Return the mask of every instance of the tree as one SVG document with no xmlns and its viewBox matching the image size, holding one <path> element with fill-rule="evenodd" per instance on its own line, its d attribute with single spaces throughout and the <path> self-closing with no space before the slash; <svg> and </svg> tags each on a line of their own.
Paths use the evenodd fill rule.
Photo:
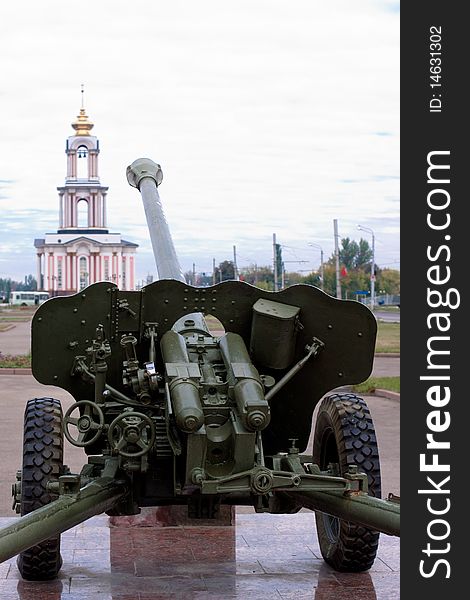
<svg viewBox="0 0 470 600">
<path fill-rule="evenodd" d="M 233 261 L 224 260 L 226 261 L 221 262 L 217 268 L 216 266 L 215 272 L 216 276 L 215 278 L 217 284 L 221 281 L 230 280 L 234 280 L 235 278 L 234 266 Z"/>
<path fill-rule="evenodd" d="M 357 255 L 355 261 L 355 268 L 364 268 L 367 264 L 369 267 L 369 272 L 373 253 L 370 247 L 368 241 L 361 238 L 359 242 Z"/>
<path fill-rule="evenodd" d="M 355 299 L 355 292 L 370 289 L 370 275 L 372 255 L 372 250 L 367 240 L 361 238 L 359 243 L 349 238 L 342 238 L 339 253 L 340 272 L 342 292 L 343 298 Z M 336 297 L 336 287 L 335 256 L 333 253 L 325 265 L 325 276 L 324 289 L 328 293 Z M 380 275 L 380 270 L 375 264 L 375 269 L 376 277 Z"/>
<path fill-rule="evenodd" d="M 342 246 L 339 250 L 339 259 L 340 265 L 344 265 L 348 271 L 353 269 L 356 267 L 356 263 L 359 251 L 359 247 L 356 241 L 351 241 L 349 237 L 341 239 L 341 246 Z"/>
<path fill-rule="evenodd" d="M 241 270 L 241 275 L 244 281 L 263 289 L 272 291 L 274 284 L 273 268 L 270 266 L 259 266 L 254 264 Z"/>
<path fill-rule="evenodd" d="M 19 291 L 36 291 L 37 289 L 37 282 L 35 278 L 30 274 L 24 278 L 24 283 L 18 283 L 15 288 Z"/>
<path fill-rule="evenodd" d="M 12 289 L 12 280 L 8 278 L 9 279 L 6 279 L 0 278 L 0 298 L 7 302 L 9 301 L 11 289 Z"/>
<path fill-rule="evenodd" d="M 24 278 L 24 282 L 18 282 L 13 280 L 9 278 L 0 278 L 0 296 L 8 301 L 10 296 L 11 291 L 37 291 L 37 282 L 35 278 L 30 274 Z"/>
<path fill-rule="evenodd" d="M 286 287 L 302 283 L 306 283 L 306 276 L 304 276 L 300 273 L 294 272 L 285 272 L 284 278 Z"/>
<path fill-rule="evenodd" d="M 377 278 L 377 284 L 376 289 L 380 291 L 378 293 L 393 294 L 397 295 L 400 294 L 400 273 L 398 270 L 390 269 L 382 269 L 379 274 Z"/>
<path fill-rule="evenodd" d="M 345 276 L 341 277 L 342 296 L 346 299 L 356 299 L 357 292 L 371 289 L 370 288 L 370 275 L 363 269 L 351 269 Z"/>
<path fill-rule="evenodd" d="M 336 296 L 336 274 L 335 265 L 328 262 L 324 264 L 323 273 L 324 277 L 323 284 L 324 291 L 332 296 Z M 312 285 L 319 287 L 321 286 L 321 276 L 319 271 L 317 271 L 301 277 L 296 283 L 302 283 Z M 286 273 L 286 280 L 291 286 L 294 280 L 298 279 L 295 277 L 291 277 L 291 273 Z"/>
<path fill-rule="evenodd" d="M 370 272 L 370 264 L 372 260 L 372 250 L 367 240 L 360 239 L 359 243 L 347 237 L 341 240 L 341 247 L 339 250 L 339 264 L 345 266 L 348 271 L 353 269 L 368 268 Z M 335 263 L 335 257 L 333 253 L 328 262 L 334 265 Z"/>
</svg>

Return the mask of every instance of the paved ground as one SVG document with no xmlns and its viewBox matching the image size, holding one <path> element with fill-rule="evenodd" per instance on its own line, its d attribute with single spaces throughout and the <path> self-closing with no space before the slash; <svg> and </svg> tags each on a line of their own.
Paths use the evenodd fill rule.
<svg viewBox="0 0 470 600">
<path fill-rule="evenodd" d="M 21 467 L 23 419 L 24 408 L 27 400 L 36 397 L 52 396 L 61 400 L 64 413 L 73 402 L 71 395 L 66 392 L 55 387 L 38 384 L 31 375 L 8 375 L 0 374 L 0 409 L 2 416 L 0 423 L 0 516 L 10 516 L 14 514 L 11 510 L 11 499 L 10 494 L 11 484 L 14 480 L 16 470 Z M 77 472 L 86 460 L 86 456 L 83 450 L 65 442 L 64 462 Z"/>
<path fill-rule="evenodd" d="M 0 353 L 5 354 L 10 354 L 14 355 L 21 354 L 26 354 L 30 352 L 30 329 L 31 325 L 30 322 L 19 322 L 14 325 L 14 327 L 6 331 L 0 331 Z"/>
<path fill-rule="evenodd" d="M 400 356 L 376 356 L 374 360 L 372 375 L 377 377 L 390 376 L 400 376 Z"/>
<path fill-rule="evenodd" d="M 316 536 L 314 515 L 310 513 L 299 513 L 294 515 L 238 514 L 235 527 L 211 527 L 147 528 L 109 527 L 106 518 L 97 517 L 62 535 L 62 554 L 64 563 L 58 580 L 44 583 L 26 582 L 20 579 L 13 559 L 0 565 L 0 600 L 232 600 L 395 600 L 399 599 L 399 539 L 381 535 L 378 557 L 369 572 L 356 574 L 334 572 L 321 558 Z"/>
</svg>

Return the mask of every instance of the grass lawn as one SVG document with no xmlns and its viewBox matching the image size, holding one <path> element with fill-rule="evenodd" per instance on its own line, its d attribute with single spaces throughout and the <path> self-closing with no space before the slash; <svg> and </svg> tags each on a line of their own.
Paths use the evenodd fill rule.
<svg viewBox="0 0 470 600">
<path fill-rule="evenodd" d="M 3 355 L 0 351 L 0 368 L 31 368 L 31 355 L 18 355 L 14 356 L 10 355 Z"/>
<path fill-rule="evenodd" d="M 0 323 L 6 323 L 27 322 L 31 320 L 31 317 L 26 315 L 15 316 L 9 315 L 5 315 L 2 313 L 0 313 Z"/>
<path fill-rule="evenodd" d="M 378 321 L 378 328 L 376 346 L 376 352 L 382 352 L 386 353 L 393 352 L 400 352 L 400 323 L 391 323 Z"/>
<path fill-rule="evenodd" d="M 400 379 L 399 375 L 394 377 L 372 377 L 360 384 L 353 386 L 354 392 L 365 393 L 372 392 L 376 389 L 383 389 L 400 393 Z"/>
</svg>

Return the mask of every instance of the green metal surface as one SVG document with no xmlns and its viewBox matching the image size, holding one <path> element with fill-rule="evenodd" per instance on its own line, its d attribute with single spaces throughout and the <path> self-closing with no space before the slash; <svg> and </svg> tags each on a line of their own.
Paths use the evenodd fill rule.
<svg viewBox="0 0 470 600">
<path fill-rule="evenodd" d="M 346 494 L 334 491 L 311 491 L 307 492 L 287 492 L 298 504 L 315 511 L 320 511 L 383 533 L 396 536 L 400 536 L 400 505 L 394 502 L 373 497 L 366 494 Z"/>
<path fill-rule="evenodd" d="M 254 305 L 260 299 L 274 301 L 300 308 L 299 319 L 302 327 L 296 335 L 293 359 L 296 362 L 305 356 L 305 348 L 315 336 L 325 343 L 323 351 L 297 374 L 271 401 L 271 421 L 264 433 L 265 450 L 268 454 L 286 450 L 289 438 L 296 438 L 300 449 L 304 450 L 309 439 L 312 415 L 316 404 L 323 395 L 335 387 L 361 382 L 369 376 L 372 369 L 376 331 L 376 322 L 371 312 L 361 304 L 351 301 L 340 301 L 311 286 L 297 285 L 276 293 L 264 291 L 243 282 L 230 281 L 208 288 L 195 288 L 174 280 L 160 280 L 136 292 L 121 292 L 114 286 L 103 282 L 92 285 L 76 296 L 50 299 L 37 310 L 32 325 L 32 367 L 34 376 L 40 383 L 56 385 L 68 391 L 78 400 L 90 398 L 90 388 L 82 379 L 71 375 L 73 362 L 77 355 L 84 355 L 95 336 L 96 326 L 102 324 L 111 349 L 111 358 L 108 362 L 107 383 L 122 392 L 122 367 L 123 351 L 120 347 L 120 336 L 131 332 L 138 340 L 137 353 L 140 361 L 147 360 L 148 341 L 144 338 L 146 323 L 154 323 L 159 340 L 182 317 L 190 313 L 213 314 L 221 321 L 226 331 L 239 334 L 249 349 Z M 289 369 L 272 369 L 254 362 L 260 374 L 273 376 L 277 382 Z M 163 360 L 157 347 L 156 366 L 161 367 Z M 272 329 L 272 346 L 276 346 L 276 329 Z"/>
<path fill-rule="evenodd" d="M 49 504 L 16 520 L 9 526 L 0 531 L 0 563 L 29 548 L 36 545 L 45 540 L 69 529 L 95 515 L 101 514 L 115 505 L 115 503 L 129 491 L 124 485 L 112 478 L 106 477 L 93 481 L 80 490 L 78 494 L 65 494 Z"/>
</svg>

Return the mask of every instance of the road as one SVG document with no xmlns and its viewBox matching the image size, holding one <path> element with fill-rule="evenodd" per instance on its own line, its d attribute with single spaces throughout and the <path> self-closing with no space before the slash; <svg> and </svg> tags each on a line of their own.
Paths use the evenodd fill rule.
<svg viewBox="0 0 470 600">
<path fill-rule="evenodd" d="M 388 322 L 400 323 L 400 311 L 392 312 L 376 310 L 374 314 L 377 319 L 378 320 Z"/>
<path fill-rule="evenodd" d="M 372 376 L 377 377 L 383 377 L 400 376 L 400 356 L 375 356 L 374 361 Z"/>
<path fill-rule="evenodd" d="M 15 326 L 6 331 L 0 331 L 0 354 L 21 355 L 30 353 L 31 322 L 27 322 L 18 322 L 13 325 Z"/>
</svg>

